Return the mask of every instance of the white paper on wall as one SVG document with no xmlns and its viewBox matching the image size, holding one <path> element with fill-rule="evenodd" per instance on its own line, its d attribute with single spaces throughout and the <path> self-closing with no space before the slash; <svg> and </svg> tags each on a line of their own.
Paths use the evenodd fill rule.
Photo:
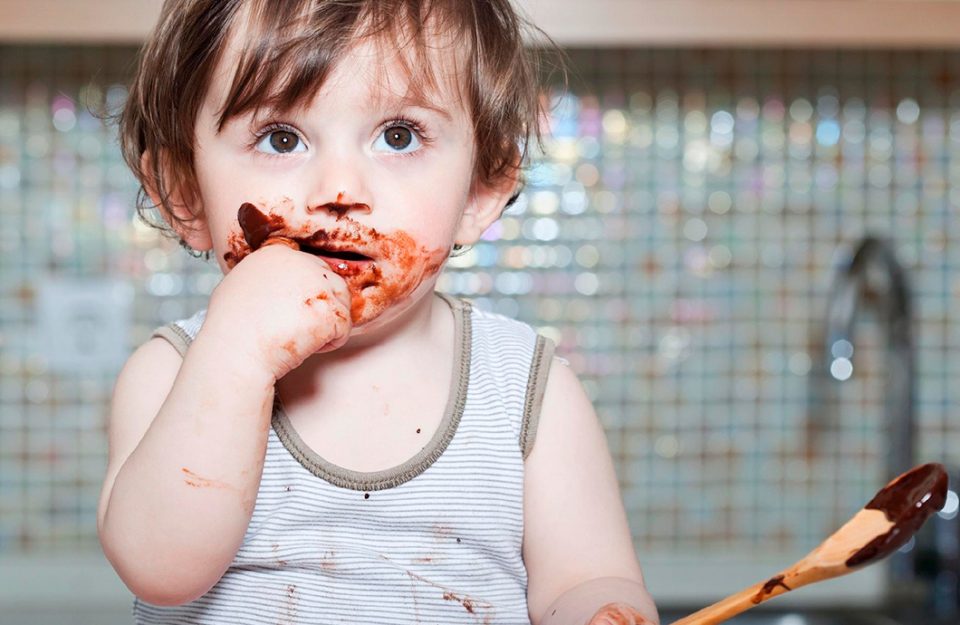
<svg viewBox="0 0 960 625">
<path fill-rule="evenodd" d="M 43 351 L 42 356 L 52 372 L 73 373 L 117 370 L 128 355 L 128 340 L 132 319 L 133 287 L 122 280 L 98 278 L 68 279 L 49 278 L 37 286 L 37 327 L 39 334 L 37 344 Z"/>
</svg>

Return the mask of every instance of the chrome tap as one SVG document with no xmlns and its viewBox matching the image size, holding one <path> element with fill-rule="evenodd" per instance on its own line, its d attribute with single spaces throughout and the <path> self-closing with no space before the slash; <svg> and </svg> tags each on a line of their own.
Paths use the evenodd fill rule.
<svg viewBox="0 0 960 625">
<path fill-rule="evenodd" d="M 911 324 L 912 314 L 911 295 L 906 273 L 889 243 L 874 236 L 866 236 L 857 242 L 842 259 L 835 273 L 828 293 L 823 338 L 823 359 L 810 379 L 812 408 L 809 418 L 808 454 L 818 455 L 817 432 L 829 425 L 826 421 L 839 418 L 834 401 L 836 385 L 852 377 L 855 367 L 855 325 L 861 312 L 869 308 L 875 313 L 882 327 L 885 345 L 883 415 L 885 464 L 882 479 L 890 479 L 909 470 L 914 464 L 915 419 L 914 413 L 915 377 L 914 344 Z M 900 552 L 890 558 L 891 582 L 915 581 L 915 554 Z"/>
<path fill-rule="evenodd" d="M 874 308 L 883 326 L 886 343 L 885 370 L 884 421 L 886 429 L 887 453 L 886 477 L 891 478 L 907 471 L 914 466 L 915 421 L 914 416 L 915 382 L 915 364 L 911 296 L 906 273 L 890 244 L 873 236 L 866 236 L 854 247 L 852 255 L 837 271 L 828 296 L 825 337 L 829 371 L 832 377 L 839 380 L 847 379 L 853 373 L 854 327 L 858 311 L 863 307 Z"/>
</svg>

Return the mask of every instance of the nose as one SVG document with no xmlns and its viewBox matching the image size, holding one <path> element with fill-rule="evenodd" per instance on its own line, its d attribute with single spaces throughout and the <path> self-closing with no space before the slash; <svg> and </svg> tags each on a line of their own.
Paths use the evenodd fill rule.
<svg viewBox="0 0 960 625">
<path fill-rule="evenodd" d="M 352 200 L 347 191 L 338 191 L 335 201 L 330 201 L 315 205 L 308 202 L 306 209 L 309 214 L 314 214 L 320 212 L 328 212 L 334 215 L 338 219 L 343 218 L 345 215 L 353 213 L 368 213 L 372 211 L 368 203 Z"/>
<path fill-rule="evenodd" d="M 330 213 L 338 219 L 350 214 L 367 213 L 371 211 L 371 201 L 369 188 L 366 182 L 365 170 L 358 157 L 351 158 L 340 150 L 330 150 L 325 154 L 318 154 L 315 160 L 315 167 L 306 199 L 306 213 L 311 214 Z"/>
</svg>

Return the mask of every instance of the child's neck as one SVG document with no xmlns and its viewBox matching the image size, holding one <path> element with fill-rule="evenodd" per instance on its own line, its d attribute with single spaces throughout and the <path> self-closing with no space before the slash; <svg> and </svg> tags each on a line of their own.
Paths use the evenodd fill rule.
<svg viewBox="0 0 960 625">
<path fill-rule="evenodd" d="M 326 460 L 346 469 L 365 472 L 385 470 L 399 465 L 415 455 L 436 433 L 446 414 L 455 373 L 455 318 L 447 303 L 432 295 L 423 298 L 411 309 L 382 329 L 386 332 L 382 337 L 371 334 L 369 342 L 353 343 L 333 352 L 314 356 L 279 382 L 277 390 L 290 424 L 305 445 Z"/>
<path fill-rule="evenodd" d="M 278 385 L 285 400 L 318 385 L 332 388 L 357 389 L 364 385 L 376 384 L 392 372 L 395 379 L 398 371 L 416 369 L 418 362 L 445 352 L 444 358 L 449 360 L 449 351 L 442 348 L 453 343 L 453 317 L 448 305 L 431 293 L 421 298 L 401 316 L 374 330 L 352 337 L 348 343 L 335 351 L 314 355 L 285 377 Z"/>
<path fill-rule="evenodd" d="M 386 356 L 395 351 L 415 351 L 430 343 L 436 336 L 439 323 L 447 320 L 449 308 L 438 296 L 431 292 L 422 296 L 398 317 L 389 321 L 383 325 L 377 325 L 351 337 L 344 346 L 334 351 L 316 355 L 317 362 L 326 367 L 339 360 L 350 360 L 371 355 Z"/>
</svg>

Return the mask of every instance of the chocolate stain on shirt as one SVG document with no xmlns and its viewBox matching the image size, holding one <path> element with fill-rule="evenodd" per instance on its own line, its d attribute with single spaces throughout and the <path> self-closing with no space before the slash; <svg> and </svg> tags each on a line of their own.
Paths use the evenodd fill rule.
<svg viewBox="0 0 960 625">
<path fill-rule="evenodd" d="M 492 614 L 494 606 L 487 602 L 480 601 L 467 595 L 458 593 L 408 570 L 405 572 L 411 579 L 416 580 L 442 591 L 442 599 L 449 601 L 455 601 L 461 604 L 468 613 L 475 614 L 478 608 L 488 612 L 484 622 L 488 622 Z M 391 561 L 386 556 L 380 555 L 384 560 Z"/>
<path fill-rule="evenodd" d="M 471 598 L 463 596 L 463 597 L 447 590 L 443 595 L 443 600 L 451 600 L 460 602 L 466 610 L 468 612 L 472 614 L 475 613 L 474 606 L 475 602 Z"/>
<path fill-rule="evenodd" d="M 282 617 L 284 619 L 277 625 L 293 625 L 299 622 L 298 615 L 298 609 L 299 597 L 297 591 L 297 587 L 292 584 L 288 584 L 285 590 L 285 612 Z"/>
<path fill-rule="evenodd" d="M 276 561 L 278 567 L 284 567 L 288 564 L 286 560 L 279 558 L 278 553 L 279 555 L 279 549 L 280 545 L 277 543 L 272 543 L 271 548 L 277 558 Z"/>
</svg>

